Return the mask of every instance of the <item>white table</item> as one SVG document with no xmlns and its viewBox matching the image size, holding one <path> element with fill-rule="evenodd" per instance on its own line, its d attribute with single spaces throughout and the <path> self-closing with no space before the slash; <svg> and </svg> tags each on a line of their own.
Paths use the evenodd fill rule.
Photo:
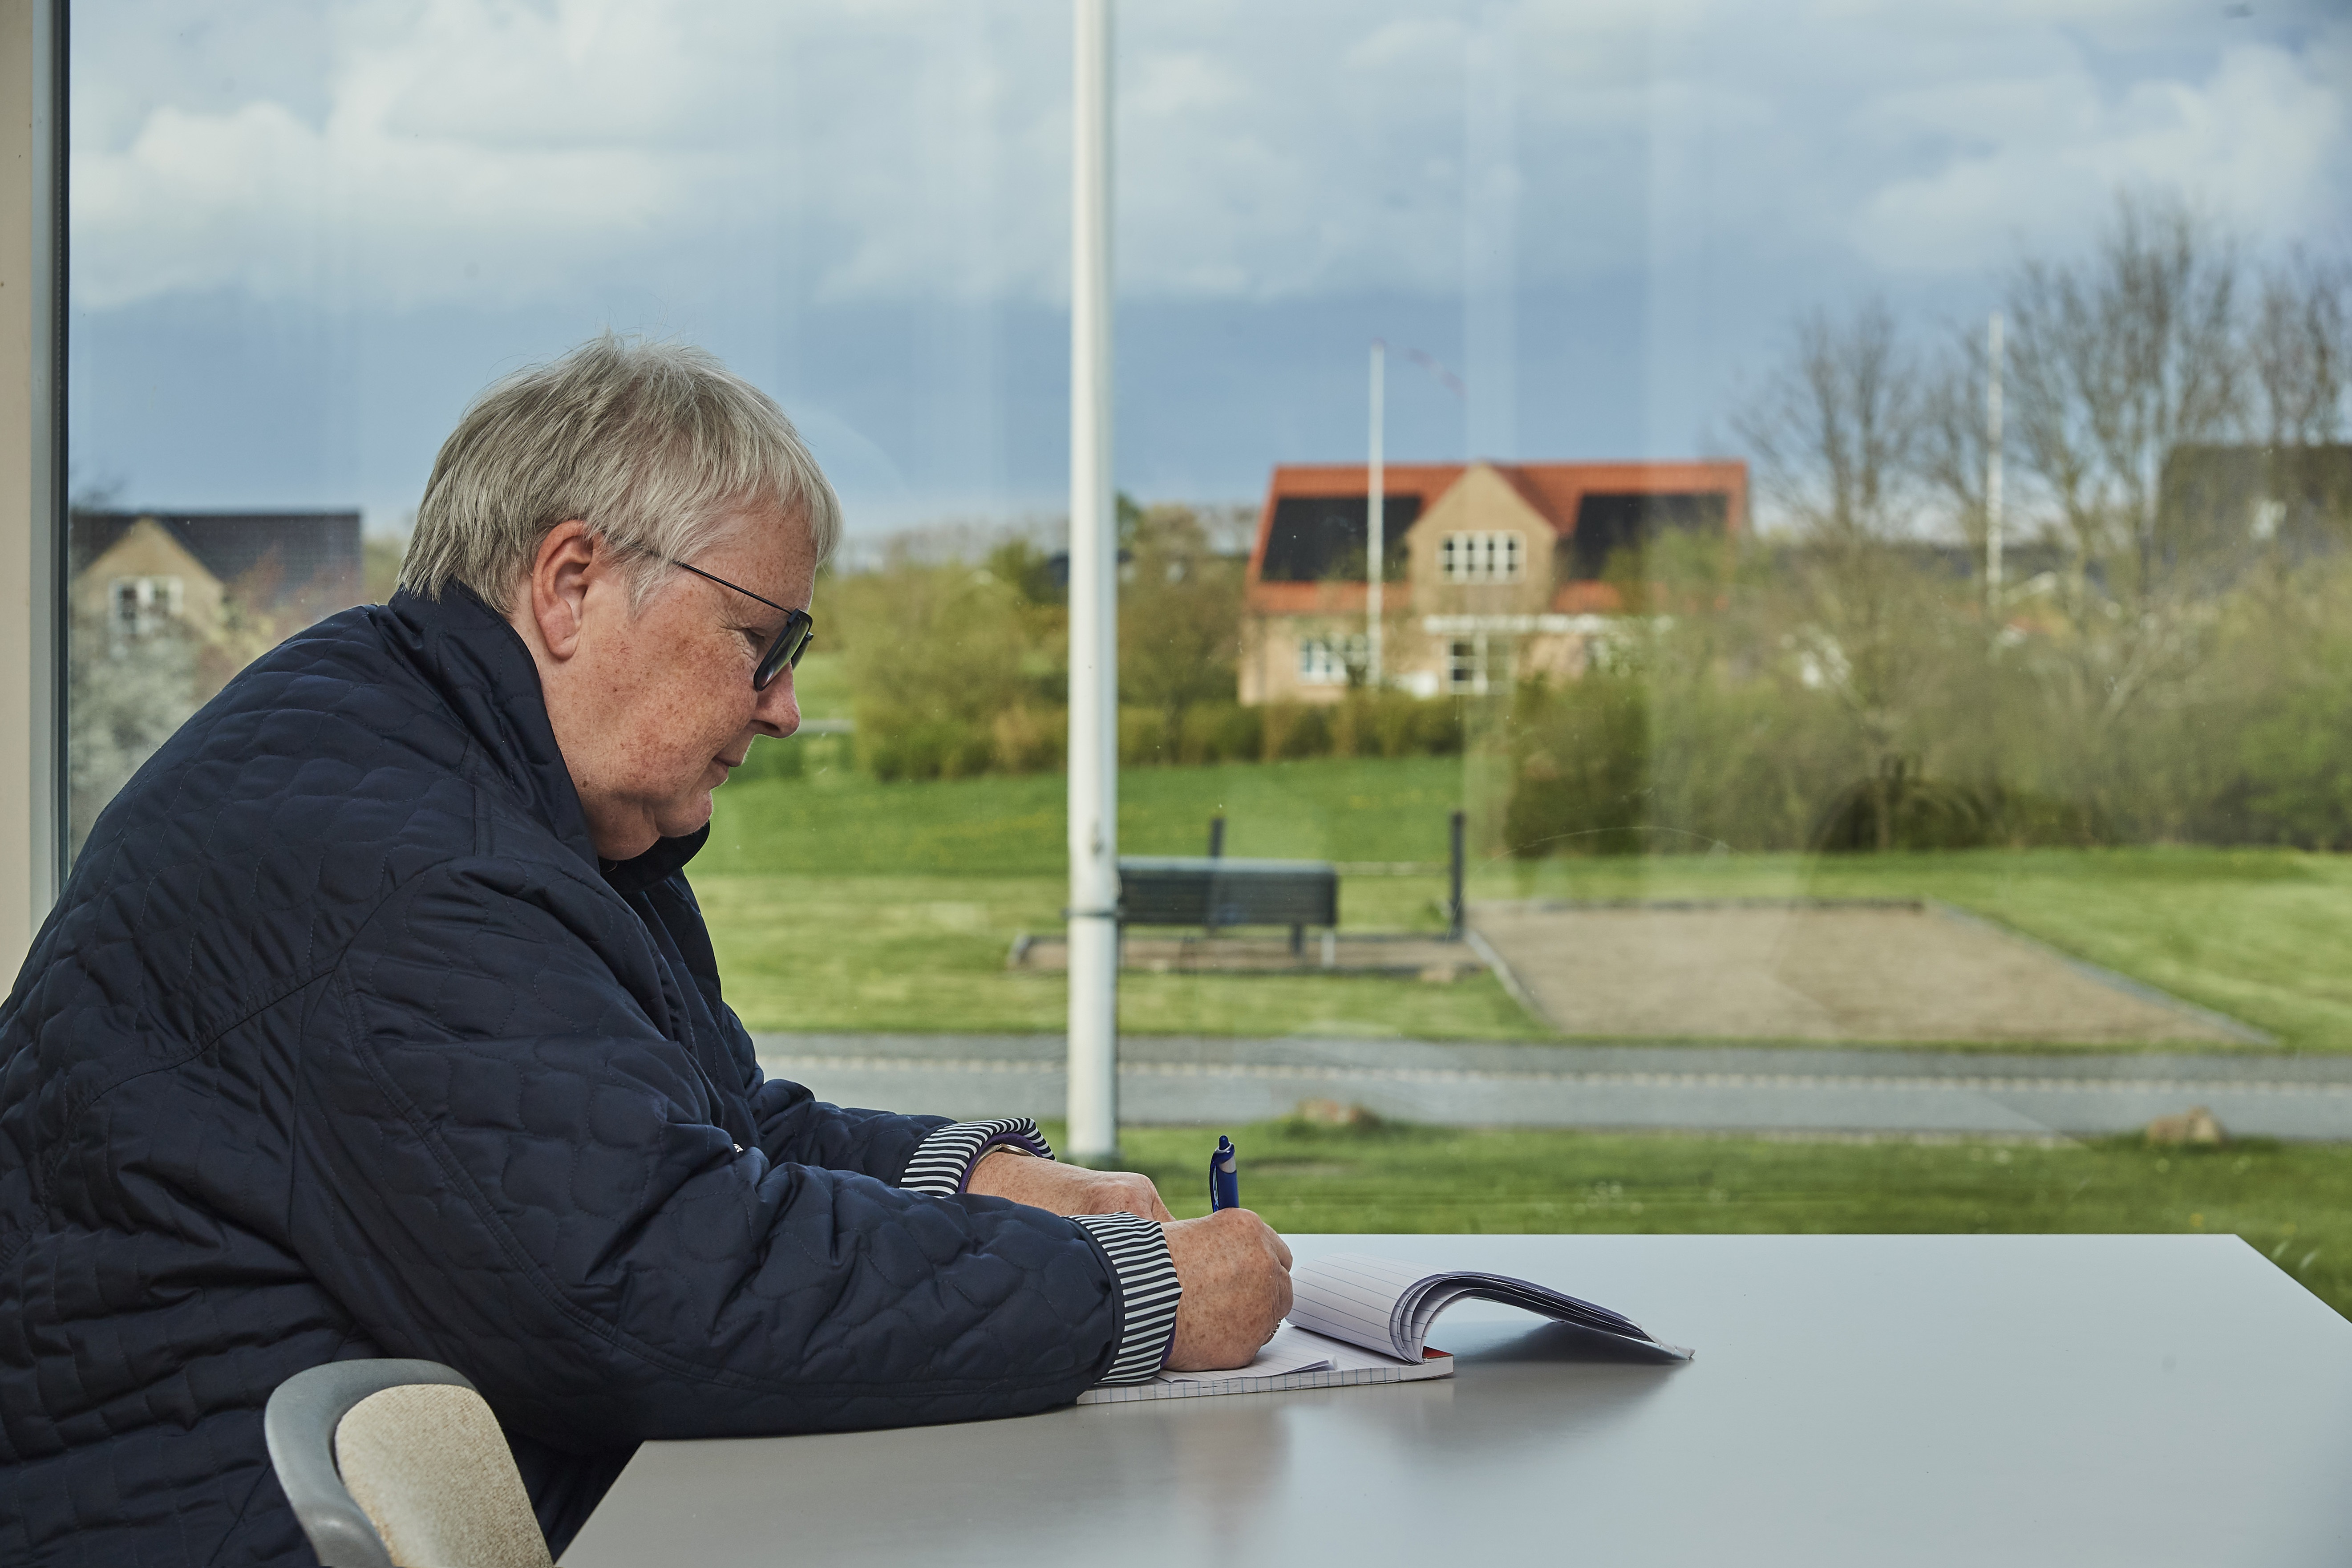
<svg viewBox="0 0 2352 1568">
<path fill-rule="evenodd" d="M 1699 1356 L 1680 1367 L 1603 1361 L 1570 1332 L 1504 1309 L 1466 1302 L 1442 1317 L 1431 1342 L 1461 1356 L 1457 1376 L 1435 1383 L 1066 1409 L 1024 1419 L 888 1432 L 645 1446 L 563 1560 L 572 1568 L 756 1564 L 1304 1565 L 1571 1563 L 2232 1565 L 2352 1563 L 2352 1326 L 2233 1237 L 1290 1237 L 1300 1256 L 1344 1249 L 1525 1276 L 1615 1308 Z"/>
</svg>

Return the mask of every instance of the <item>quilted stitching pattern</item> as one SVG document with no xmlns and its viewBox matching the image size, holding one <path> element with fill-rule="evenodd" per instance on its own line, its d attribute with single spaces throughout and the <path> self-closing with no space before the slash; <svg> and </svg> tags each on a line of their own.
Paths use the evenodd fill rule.
<svg viewBox="0 0 2352 1568">
<path fill-rule="evenodd" d="M 762 1075 L 720 991 L 706 931 L 680 869 L 700 841 L 670 841 L 626 866 L 597 865 L 520 641 L 462 592 L 438 605 L 405 596 L 325 621 L 253 666 L 183 729 L 104 813 L 0 1016 L 0 1562 L 129 1564 L 311 1561 L 268 1471 L 258 1419 L 268 1392 L 292 1372 L 341 1356 L 424 1355 L 465 1370 L 498 1411 L 551 1540 L 561 1546 L 640 1439 L 847 1428 L 1003 1415 L 1063 1404 L 1101 1375 L 1120 1336 L 1118 1289 L 1102 1248 L 1074 1223 L 984 1197 L 932 1198 L 892 1185 L 940 1120 L 835 1108 Z"/>
</svg>

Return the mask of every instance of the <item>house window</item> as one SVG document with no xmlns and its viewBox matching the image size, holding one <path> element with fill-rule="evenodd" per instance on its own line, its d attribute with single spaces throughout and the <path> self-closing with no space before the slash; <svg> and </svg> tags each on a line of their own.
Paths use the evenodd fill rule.
<svg viewBox="0 0 2352 1568">
<path fill-rule="evenodd" d="M 1486 695 L 1489 689 L 1487 649 L 1484 637 L 1452 639 L 1446 645 L 1445 686 L 1450 694 Z"/>
<path fill-rule="evenodd" d="M 166 619 L 176 619 L 183 612 L 184 594 L 182 579 L 176 576 L 149 576 L 112 579 L 108 586 L 111 627 L 118 635 L 138 637 L 154 630 Z"/>
<path fill-rule="evenodd" d="M 1477 531 L 1450 533 L 1440 545 L 1441 577 L 1448 583 L 1497 583 L 1519 581 L 1523 573 L 1524 537 L 1517 531 Z"/>
<path fill-rule="evenodd" d="M 1299 646 L 1299 679 L 1302 685 L 1346 685 L 1350 667 L 1362 668 L 1369 660 L 1369 644 L 1366 637 L 1358 635 L 1336 638 L 1314 637 L 1303 639 Z"/>
</svg>

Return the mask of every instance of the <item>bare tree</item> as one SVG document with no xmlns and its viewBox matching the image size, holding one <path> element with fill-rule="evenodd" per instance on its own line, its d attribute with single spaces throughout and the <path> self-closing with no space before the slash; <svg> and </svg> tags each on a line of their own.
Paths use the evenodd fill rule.
<svg viewBox="0 0 2352 1568">
<path fill-rule="evenodd" d="M 2153 689 L 2195 668 L 2200 625 L 2210 616 L 2210 585 L 2170 569 L 2158 542 L 2166 463 L 2179 447 L 2228 441 L 2244 429 L 2245 360 L 2241 320 L 2242 267 L 2234 243 L 2178 198 L 2125 194 L 2088 258 L 2074 264 L 2029 258 L 2011 276 L 2006 300 L 2011 331 L 2007 388 L 2014 445 L 2047 503 L 2050 523 L 2071 556 L 2057 598 L 2072 629 L 2053 670 L 2066 686 L 2072 721 L 2104 731 Z"/>
<path fill-rule="evenodd" d="M 1843 323 L 1818 310 L 1799 320 L 1791 355 L 1732 421 L 1735 431 L 1756 456 L 1764 494 L 1809 538 L 1822 542 L 1885 539 L 1908 524 L 1902 491 L 1912 466 L 1919 395 L 1916 372 L 1902 348 L 1895 321 L 1884 304 L 1873 300 Z"/>
<path fill-rule="evenodd" d="M 1935 657 L 1935 587 L 1905 545 L 1916 531 L 1922 397 L 1919 374 L 1885 306 L 1871 301 L 1842 321 L 1818 311 L 1800 319 L 1789 358 L 1731 422 L 1757 460 L 1760 488 L 1794 535 L 1790 557 L 1801 626 L 1790 636 L 1807 684 L 1833 689 L 1853 724 L 1863 787 L 1870 794 L 1880 847 L 1892 847 L 1895 798 Z"/>
<path fill-rule="evenodd" d="M 2265 276 L 2248 335 L 2247 361 L 2257 398 L 2254 424 L 2270 447 L 2311 447 L 2336 440 L 2343 427 L 2347 375 L 2352 375 L 2352 321 L 2347 320 L 2347 293 L 2352 290 L 2352 275 L 2341 261 L 2320 261 L 2298 252 Z"/>
<path fill-rule="evenodd" d="M 1987 418 L 1988 349 L 1981 323 L 1956 330 L 1939 355 L 1921 374 L 1916 437 L 1910 449 L 1916 477 L 1951 516 L 1978 561 L 1983 560 L 1988 527 L 1987 477 L 1990 453 Z"/>
<path fill-rule="evenodd" d="M 2241 429 L 2242 376 L 2238 329 L 2241 266 L 2233 244 L 2179 199 L 2126 194 L 2087 262 L 2070 265 L 2032 258 L 2017 269 L 2007 293 L 2011 330 L 2009 402 L 2021 455 L 2045 489 L 2074 548 L 2077 577 L 2095 567 L 2127 601 L 2144 598 L 2152 588 L 2163 463 L 2180 445 L 2223 440 Z"/>
</svg>

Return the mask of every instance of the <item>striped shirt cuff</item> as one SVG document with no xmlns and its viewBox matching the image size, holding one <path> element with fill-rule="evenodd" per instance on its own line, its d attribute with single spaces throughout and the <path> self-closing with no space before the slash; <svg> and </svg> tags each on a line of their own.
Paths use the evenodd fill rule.
<svg viewBox="0 0 2352 1568">
<path fill-rule="evenodd" d="M 1128 1213 L 1067 1216 L 1088 1231 L 1108 1258 L 1119 1287 L 1122 1322 L 1119 1342 L 1108 1368 L 1099 1381 L 1106 1384 L 1139 1383 L 1153 1377 L 1163 1365 L 1172 1340 L 1181 1288 L 1160 1225 Z"/>
<path fill-rule="evenodd" d="M 1036 1157 L 1054 1159 L 1053 1151 L 1030 1118 L 956 1122 L 937 1130 L 919 1145 L 898 1183 L 899 1187 L 936 1197 L 961 1194 L 979 1159 L 991 1149 L 1007 1145 Z"/>
</svg>

